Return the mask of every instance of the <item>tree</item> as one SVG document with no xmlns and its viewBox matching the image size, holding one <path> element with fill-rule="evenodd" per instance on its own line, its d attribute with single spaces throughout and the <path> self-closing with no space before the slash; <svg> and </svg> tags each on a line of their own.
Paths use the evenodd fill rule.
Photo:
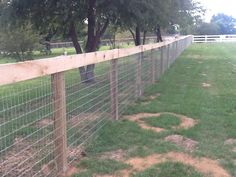
<svg viewBox="0 0 236 177">
<path fill-rule="evenodd" d="M 160 26 L 163 26 L 167 24 L 173 23 L 172 8 L 175 1 L 179 3 L 179 8 L 174 9 L 174 13 L 186 12 L 190 11 L 190 7 L 182 10 L 182 5 L 181 7 L 182 0 L 168 0 L 164 1 L 158 0 L 130 0 L 128 1 L 120 0 L 46 0 L 2 0 L 0 4 L 3 10 L 3 14 L 7 14 L 8 19 L 6 23 L 10 22 L 15 25 L 21 25 L 26 21 L 31 23 L 34 29 L 38 30 L 40 34 L 45 34 L 45 40 L 49 42 L 53 35 L 58 34 L 68 34 L 72 41 L 77 54 L 84 52 L 91 52 L 96 51 L 99 47 L 100 41 L 107 29 L 109 25 L 119 26 L 130 31 L 135 41 L 136 46 L 141 44 L 141 33 L 143 33 L 143 45 L 145 42 L 145 37 L 148 31 L 156 31 L 159 36 L 160 34 Z M 94 71 L 95 65 L 91 65 L 79 68 L 80 72 L 81 80 L 85 82 L 94 82 Z M 86 29 L 86 43 L 84 48 L 78 41 L 82 37 L 77 29 Z M 191 2 L 193 0 L 185 0 Z"/>
<path fill-rule="evenodd" d="M 121 24 L 130 31 L 134 39 L 136 45 L 141 45 L 141 35 L 143 32 L 143 45 L 145 42 L 145 35 L 148 31 L 151 32 L 155 32 L 157 36 L 157 42 L 162 41 L 161 34 L 161 27 L 166 28 L 169 26 L 173 26 L 177 24 L 182 27 L 187 25 L 189 26 L 193 24 L 195 20 L 201 16 L 198 15 L 203 13 L 203 9 L 201 5 L 192 0 L 184 0 L 186 1 L 178 0 L 168 0 L 164 1 L 158 0 L 130 0 L 128 4 L 123 8 L 125 9 L 123 14 L 125 14 L 124 18 L 121 18 Z"/>
<path fill-rule="evenodd" d="M 162 5 L 166 5 L 166 2 L 162 3 L 161 2 L 160 0 L 131 0 L 127 2 L 126 2 L 125 6 L 122 8 L 122 12 L 120 17 L 120 21 L 119 25 L 120 25 L 122 29 L 129 30 L 134 40 L 136 46 L 143 44 L 145 44 L 145 38 L 148 31 L 154 32 L 156 28 L 158 23 L 157 24 L 158 19 L 159 19 L 157 14 L 161 13 Z M 141 35 L 143 35 L 143 41 L 141 41 Z"/>
<path fill-rule="evenodd" d="M 66 0 L 68 1 L 60 0 L 50 0 L 52 1 L 44 0 L 14 0 L 10 1 L 5 1 L 5 11 L 11 12 L 10 13 L 11 20 L 13 23 L 14 19 L 19 19 L 19 21 L 30 21 L 34 26 L 38 30 L 42 33 L 46 33 L 55 28 L 57 33 L 67 33 L 70 37 L 74 45 L 77 55 L 83 52 L 92 52 L 97 50 L 101 39 L 107 28 L 110 23 L 115 20 L 116 7 L 117 3 L 116 1 L 106 0 Z M 94 82 L 94 65 L 90 65 L 88 66 L 79 68 L 82 81 L 90 82 Z M 80 26 L 84 26 L 84 28 L 87 28 L 86 38 L 86 44 L 84 50 L 80 43 L 78 42 L 80 37 L 77 30 Z"/>
<path fill-rule="evenodd" d="M 178 25 L 179 26 L 179 30 L 181 34 L 189 34 L 189 32 L 188 31 L 192 29 L 192 27 L 201 22 L 202 21 L 201 16 L 205 13 L 205 9 L 204 8 L 199 2 L 192 0 L 184 0 L 186 1 L 178 0 L 171 0 L 170 7 L 171 11 L 168 12 L 171 14 L 167 15 L 169 17 L 168 22 L 169 20 L 169 25 L 172 26 Z"/>
<path fill-rule="evenodd" d="M 194 34 L 201 35 L 216 35 L 220 34 L 220 28 L 217 24 L 213 23 L 202 23 L 196 27 L 196 32 L 195 30 Z"/>
<path fill-rule="evenodd" d="M 6 55 L 10 55 L 17 59 L 18 61 L 22 61 L 31 59 L 32 55 L 31 55 L 33 50 L 39 46 L 39 42 L 40 38 L 38 34 L 33 31 L 30 24 L 25 25 L 27 26 L 15 28 L 14 29 L 10 28 L 5 29 L 1 29 L 0 36 L 0 51 L 6 54 Z"/>
<path fill-rule="evenodd" d="M 220 32 L 220 34 L 235 34 L 236 32 L 236 27 L 235 29 L 236 23 L 236 19 L 231 16 L 230 16 L 220 13 L 221 14 L 214 15 L 211 20 L 211 23 L 213 23 L 219 26 Z"/>
</svg>

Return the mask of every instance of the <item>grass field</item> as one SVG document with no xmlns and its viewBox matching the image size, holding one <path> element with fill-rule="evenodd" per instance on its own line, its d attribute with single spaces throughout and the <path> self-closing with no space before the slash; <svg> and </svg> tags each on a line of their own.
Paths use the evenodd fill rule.
<svg viewBox="0 0 236 177">
<path fill-rule="evenodd" d="M 149 158 L 156 156 L 161 158 L 163 154 L 167 154 L 173 152 L 178 153 L 182 153 L 196 159 L 204 159 L 208 162 L 213 161 L 225 170 L 226 175 L 219 174 L 218 167 L 212 169 L 217 171 L 213 176 L 223 177 L 224 176 L 236 176 L 236 146 L 235 142 L 236 136 L 236 44 L 193 44 L 177 61 L 166 74 L 162 77 L 160 81 L 146 90 L 145 95 L 146 99 L 142 99 L 129 107 L 126 114 L 131 115 L 139 113 L 156 113 L 169 112 L 184 115 L 192 118 L 198 122 L 194 127 L 187 129 L 174 129 L 170 127 L 180 122 L 171 120 L 168 116 L 166 121 L 153 118 L 146 123 L 152 126 L 161 126 L 167 130 L 159 133 L 148 130 L 144 130 L 136 123 L 123 118 L 119 121 L 110 122 L 101 130 L 99 134 L 85 149 L 86 157 L 77 165 L 80 170 L 74 177 L 89 177 L 95 175 L 101 175 L 114 174 L 124 176 L 124 172 L 129 172 L 129 175 L 135 177 L 211 177 L 206 172 L 210 168 L 210 163 L 206 163 L 205 167 L 199 167 L 192 162 L 188 162 L 189 157 L 184 160 L 174 160 L 179 156 L 173 157 L 168 154 L 169 160 L 147 165 Z M 180 135 L 184 137 L 198 142 L 196 149 L 191 152 L 187 151 L 182 147 L 170 142 L 163 140 L 170 135 Z M 135 164 L 147 164 L 137 168 L 132 168 L 132 158 L 139 158 Z M 161 95 L 147 103 L 146 101 L 149 96 L 159 93 Z M 210 159 L 208 161 L 204 158 Z M 227 141 L 232 143 L 226 143 Z"/>
</svg>

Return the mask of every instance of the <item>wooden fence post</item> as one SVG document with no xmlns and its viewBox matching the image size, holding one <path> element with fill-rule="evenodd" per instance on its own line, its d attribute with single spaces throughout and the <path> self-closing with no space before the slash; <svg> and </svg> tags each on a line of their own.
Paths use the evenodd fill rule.
<svg viewBox="0 0 236 177">
<path fill-rule="evenodd" d="M 171 45 L 171 59 L 170 66 L 173 64 L 175 56 L 175 43 L 174 41 Z"/>
<path fill-rule="evenodd" d="M 167 58 L 166 56 L 167 60 L 167 64 L 166 69 L 170 68 L 169 67 L 170 53 L 170 44 L 168 44 L 167 47 Z"/>
<path fill-rule="evenodd" d="M 141 53 L 139 53 L 139 56 L 137 60 L 136 76 L 136 96 L 137 98 L 141 96 L 142 96 L 142 60 L 144 55 L 143 51 L 143 47 L 141 45 Z"/>
<path fill-rule="evenodd" d="M 161 61 L 160 65 L 161 75 L 164 74 L 164 61 L 165 51 L 166 47 L 164 46 L 162 46 L 161 49 Z"/>
<path fill-rule="evenodd" d="M 64 72 L 60 72 L 52 75 L 52 82 L 53 102 L 53 110 L 54 130 L 54 135 L 55 153 L 55 157 L 58 173 L 59 176 L 63 176 L 66 172 L 68 170 L 67 157 L 67 140 L 66 119 L 66 102 L 65 83 Z"/>
<path fill-rule="evenodd" d="M 118 102 L 118 59 L 115 59 L 111 60 L 110 79 L 110 86 L 111 102 L 111 113 L 112 117 L 114 120 L 118 120 L 119 119 Z"/>
<path fill-rule="evenodd" d="M 175 44 L 175 61 L 177 59 L 178 55 L 178 41 L 176 41 Z"/>
<path fill-rule="evenodd" d="M 153 85 L 154 83 L 155 85 L 156 79 L 156 71 L 157 69 L 156 66 L 157 68 L 156 63 L 156 58 L 154 56 L 154 51 L 152 48 L 151 53 L 151 66 L 152 64 L 151 69 L 151 75 L 152 79 L 151 77 L 152 81 L 151 79 Z"/>
</svg>

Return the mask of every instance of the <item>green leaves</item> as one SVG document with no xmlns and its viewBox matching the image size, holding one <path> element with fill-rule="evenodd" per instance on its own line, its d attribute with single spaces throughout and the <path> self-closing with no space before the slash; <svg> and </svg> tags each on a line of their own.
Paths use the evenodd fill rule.
<svg viewBox="0 0 236 177">
<path fill-rule="evenodd" d="M 29 24 L 28 24 L 23 27 L 13 28 L 15 29 L 9 28 L 5 30 L 1 31 L 0 32 L 0 51 L 4 52 L 6 55 L 10 55 L 17 59 L 19 61 L 30 59 L 31 59 L 31 55 L 33 50 L 39 46 L 39 39 L 40 39 L 39 35 L 32 30 L 32 26 Z"/>
<path fill-rule="evenodd" d="M 219 13 L 221 14 L 214 15 L 212 18 L 211 23 L 213 23 L 219 26 L 220 32 L 220 34 L 235 34 L 236 32 L 236 27 L 235 29 L 236 23 L 236 19 L 231 16 L 230 16 L 223 14 Z"/>
</svg>

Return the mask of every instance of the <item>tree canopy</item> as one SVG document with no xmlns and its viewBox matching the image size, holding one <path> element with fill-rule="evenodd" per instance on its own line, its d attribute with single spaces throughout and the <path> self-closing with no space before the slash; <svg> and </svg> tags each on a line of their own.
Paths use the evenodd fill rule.
<svg viewBox="0 0 236 177">
<path fill-rule="evenodd" d="M 160 29 L 171 25 L 178 24 L 181 26 L 192 23 L 197 15 L 201 10 L 199 4 L 194 2 L 193 0 L 164 0 L 166 1 L 158 0 L 84 0 L 0 0 L 0 22 L 5 26 L 19 26 L 27 24 L 32 24 L 32 28 L 44 37 L 45 41 L 49 42 L 54 35 L 61 35 L 69 37 L 73 42 L 75 49 L 78 54 L 84 52 L 91 52 L 96 51 L 99 47 L 100 41 L 109 26 L 113 26 L 118 27 L 124 30 L 129 30 L 133 36 L 136 45 L 141 45 L 141 34 L 143 34 L 143 43 L 145 43 L 145 37 L 147 32 L 156 32 L 159 37 L 158 41 L 161 41 Z M 89 66 L 80 68 L 80 73 L 82 80 L 94 82 L 94 65 Z M 86 39 L 84 46 L 78 42 L 82 38 Z"/>
<path fill-rule="evenodd" d="M 215 24 L 219 27 L 220 33 L 221 34 L 235 34 L 236 32 L 236 19 L 231 16 L 226 15 L 221 13 L 218 14 L 213 16 L 211 20 L 211 23 Z"/>
<path fill-rule="evenodd" d="M 213 16 L 210 23 L 202 22 L 201 22 L 197 24 L 195 29 L 194 34 L 203 35 L 217 35 L 232 34 L 236 34 L 236 19 L 231 16 L 229 16 L 221 13 Z"/>
</svg>

